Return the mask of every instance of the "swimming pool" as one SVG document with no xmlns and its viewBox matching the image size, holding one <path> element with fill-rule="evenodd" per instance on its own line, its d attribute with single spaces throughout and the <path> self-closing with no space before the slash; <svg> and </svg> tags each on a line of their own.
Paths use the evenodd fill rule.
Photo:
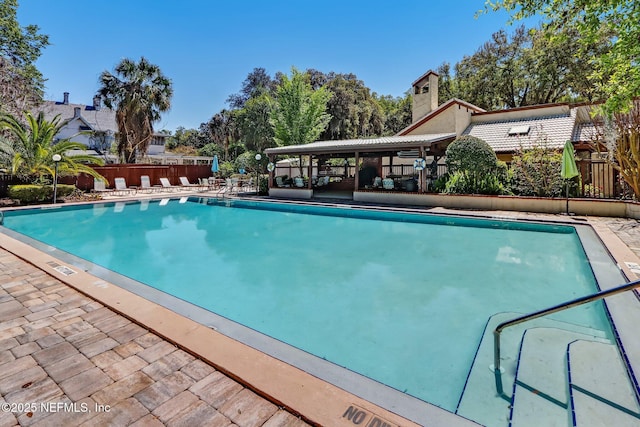
<svg viewBox="0 0 640 427">
<path fill-rule="evenodd" d="M 108 204 L 6 212 L 4 226 L 192 303 L 300 349 L 423 400 L 453 411 L 459 398 L 482 331 L 489 316 L 502 311 L 529 312 L 596 291 L 596 283 L 574 227 L 366 210 L 249 202 L 219 202 L 211 199 L 187 198 L 179 200 Z M 599 329 L 609 329 L 601 305 L 595 304 L 559 314 L 554 318 Z"/>
</svg>

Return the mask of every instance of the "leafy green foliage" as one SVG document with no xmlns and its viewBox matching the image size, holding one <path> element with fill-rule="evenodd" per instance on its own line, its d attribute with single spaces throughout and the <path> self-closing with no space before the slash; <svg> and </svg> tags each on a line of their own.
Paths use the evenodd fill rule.
<svg viewBox="0 0 640 427">
<path fill-rule="evenodd" d="M 101 87 L 98 92 L 107 107 L 116 110 L 116 118 L 118 126 L 118 151 L 126 163 L 135 163 L 136 155 L 143 155 L 147 150 L 153 136 L 153 122 L 160 120 L 160 113 L 169 110 L 173 91 L 171 81 L 163 75 L 158 65 L 151 64 L 143 56 L 138 63 L 126 57 L 115 67 L 115 75 L 105 70 L 100 77 Z"/>
<path fill-rule="evenodd" d="M 237 127 L 241 135 L 243 143 L 247 149 L 262 151 L 267 148 L 274 147 L 276 144 L 274 138 L 274 129 L 270 121 L 273 113 L 274 105 L 274 101 L 271 95 L 265 92 L 256 97 L 251 98 L 246 101 L 243 108 L 237 112 L 234 118 Z"/>
<path fill-rule="evenodd" d="M 533 148 L 516 153 L 513 157 L 511 165 L 512 175 L 511 189 L 516 195 L 547 197 L 557 197 L 562 195 L 564 183 L 560 173 L 561 167 L 562 155 L 561 151 L 549 149 L 540 145 Z"/>
<path fill-rule="evenodd" d="M 326 129 L 322 134 L 321 139 L 328 140 L 351 139 L 361 137 L 369 137 L 382 134 L 384 122 L 384 113 L 379 103 L 371 93 L 369 88 L 365 86 L 363 81 L 359 79 L 353 74 L 340 74 L 330 73 L 323 78 L 327 83 L 315 90 L 325 89 L 331 94 L 327 104 L 327 111 L 331 118 Z"/>
<path fill-rule="evenodd" d="M 17 0 L 1 0 L 0 5 L 0 113 L 18 115 L 34 106 L 41 100 L 44 87 L 44 78 L 35 65 L 36 60 L 40 57 L 42 50 L 49 44 L 48 36 L 39 34 L 39 28 L 35 25 L 29 25 L 25 27 L 21 27 L 17 20 L 17 10 L 18 4 Z"/>
<path fill-rule="evenodd" d="M 220 176 L 225 178 L 230 176 L 237 172 L 236 166 L 235 166 L 234 162 L 228 161 L 224 161 L 219 164 L 219 172 Z"/>
<path fill-rule="evenodd" d="M 545 26 L 527 30 L 524 26 L 520 26 L 510 35 L 501 30 L 493 34 L 491 40 L 485 43 L 471 56 L 466 56 L 452 67 L 446 62 L 437 69 L 439 76 L 439 92 L 442 99 L 461 98 L 485 109 L 491 110 L 557 102 L 588 101 L 601 98 L 603 94 L 587 77 L 594 71 L 590 58 L 609 50 L 609 38 L 604 35 L 583 46 L 578 32 L 572 29 L 564 29 L 560 35 L 555 30 Z M 585 48 L 587 53 L 580 55 L 571 55 Z"/>
<path fill-rule="evenodd" d="M 44 202 L 53 200 L 53 196 L 54 192 L 53 185 L 14 185 L 9 188 L 9 197 L 20 201 L 20 203 L 25 204 Z M 56 193 L 57 197 L 65 197 L 71 195 L 76 189 L 75 185 L 58 184 L 57 186 Z"/>
<path fill-rule="evenodd" d="M 606 118 L 595 137 L 593 144 L 598 151 L 605 149 L 608 154 L 607 160 L 609 164 L 619 172 L 621 177 L 633 192 L 636 200 L 640 200 L 640 100 L 635 99 L 631 108 L 626 112 L 617 112 Z"/>
<path fill-rule="evenodd" d="M 285 75 L 277 91 L 275 105 L 270 119 L 274 130 L 274 138 L 277 144 L 281 146 L 285 145 L 306 144 L 315 141 L 325 128 L 332 117 L 326 113 L 326 108 L 330 95 L 326 89 L 322 88 L 314 91 L 308 80 L 308 75 L 299 72 L 294 66 L 291 78 Z"/>
<path fill-rule="evenodd" d="M 34 117 L 30 112 L 26 112 L 25 117 L 27 124 L 23 124 L 14 117 L 9 115 L 0 115 L 0 129 L 6 129 L 10 134 L 10 139 L 0 139 L 0 161 L 4 161 L 6 166 L 10 168 L 12 174 L 28 181 L 41 183 L 49 181 L 54 176 L 55 164 L 52 157 L 56 154 L 60 155 L 61 159 L 58 164 L 58 172 L 60 176 L 86 173 L 97 179 L 106 180 L 87 164 L 104 165 L 103 160 L 94 156 L 82 155 L 68 156 L 67 152 L 71 150 L 84 150 L 86 145 L 68 140 L 54 141 L 55 135 L 59 133 L 62 125 L 58 116 L 50 122 L 45 120 L 43 111 Z"/>
<path fill-rule="evenodd" d="M 551 32 L 561 38 L 564 33 L 572 31 L 579 35 L 579 43 L 581 48 L 577 51 L 567 51 L 567 56 L 584 57 L 593 61 L 594 67 L 589 75 L 589 81 L 594 85 L 598 85 L 605 94 L 606 103 L 603 110 L 609 115 L 618 112 L 628 111 L 634 98 L 640 95 L 640 5 L 636 0 L 486 0 L 486 10 L 504 9 L 511 13 L 513 18 L 518 19 L 539 15 L 544 17 Z M 604 35 L 609 41 L 609 49 L 588 57 L 591 45 L 600 41 Z"/>
<path fill-rule="evenodd" d="M 446 160 L 447 168 L 450 173 L 460 170 L 465 170 L 475 174 L 480 175 L 493 171 L 497 166 L 497 158 L 495 153 L 491 147 L 484 141 L 478 138 L 468 135 L 464 135 L 457 138 L 447 147 L 446 154 Z"/>
<path fill-rule="evenodd" d="M 459 170 L 451 174 L 446 182 L 444 192 L 451 194 L 481 194 L 494 195 L 507 194 L 508 191 L 495 172 L 480 176 L 474 174 L 467 170 Z"/>
<path fill-rule="evenodd" d="M 464 135 L 454 140 L 446 149 L 446 162 L 449 176 L 445 186 L 445 192 L 450 193 L 473 194 L 502 194 L 507 193 L 504 184 L 506 180 L 506 165 L 498 161 L 495 153 L 485 141 L 469 135 Z"/>
</svg>

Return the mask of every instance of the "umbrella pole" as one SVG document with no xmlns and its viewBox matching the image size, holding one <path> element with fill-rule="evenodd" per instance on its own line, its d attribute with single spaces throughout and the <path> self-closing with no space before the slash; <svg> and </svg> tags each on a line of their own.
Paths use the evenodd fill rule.
<svg viewBox="0 0 640 427">
<path fill-rule="evenodd" d="M 569 180 L 566 180 L 566 214 L 569 215 Z"/>
</svg>

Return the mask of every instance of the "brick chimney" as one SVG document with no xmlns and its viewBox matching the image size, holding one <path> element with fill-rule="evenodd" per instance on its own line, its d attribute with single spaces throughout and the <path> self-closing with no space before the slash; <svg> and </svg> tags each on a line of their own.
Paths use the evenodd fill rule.
<svg viewBox="0 0 640 427">
<path fill-rule="evenodd" d="M 430 70 L 419 78 L 412 84 L 413 90 L 412 121 L 415 122 L 419 119 L 438 107 L 438 74 L 431 70 Z"/>
<path fill-rule="evenodd" d="M 64 92 L 63 94 L 64 98 L 63 99 L 63 103 L 64 105 L 68 105 L 69 103 L 69 92 Z"/>
<path fill-rule="evenodd" d="M 81 108 L 79 107 L 74 107 L 74 117 L 72 118 L 77 118 L 81 116 Z"/>
</svg>

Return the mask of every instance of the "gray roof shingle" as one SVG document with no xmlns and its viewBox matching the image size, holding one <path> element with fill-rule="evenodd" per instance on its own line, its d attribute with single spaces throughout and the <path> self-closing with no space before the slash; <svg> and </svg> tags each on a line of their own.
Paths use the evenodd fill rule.
<svg viewBox="0 0 640 427">
<path fill-rule="evenodd" d="M 115 111 L 104 107 L 96 110 L 92 105 L 76 104 L 66 104 L 54 101 L 45 101 L 39 109 L 44 112 L 46 120 L 52 120 L 56 115 L 60 115 L 61 122 L 65 122 L 74 118 L 74 109 L 79 108 L 82 117 L 93 130 L 100 131 L 110 130 L 115 133 L 118 131 L 118 128 L 115 116 Z"/>
<path fill-rule="evenodd" d="M 452 133 L 441 133 L 439 134 L 407 135 L 405 136 L 393 136 L 365 139 L 318 141 L 307 144 L 299 145 L 285 146 L 265 149 L 265 153 L 278 155 L 281 154 L 310 154 L 332 152 L 342 152 L 365 151 L 369 150 L 374 151 L 387 150 L 400 150 L 408 147 L 413 148 L 423 144 L 427 146 L 433 143 L 455 138 L 456 134 Z"/>
<path fill-rule="evenodd" d="M 513 152 L 520 149 L 528 149 L 534 146 L 543 144 L 549 148 L 562 148 L 567 140 L 572 140 L 575 118 L 575 114 L 562 114 L 521 119 L 490 122 L 471 123 L 461 134 L 475 136 L 485 141 L 498 153 Z M 526 135 L 518 134 L 510 135 L 508 130 L 517 126 L 529 126 L 529 131 Z"/>
</svg>

